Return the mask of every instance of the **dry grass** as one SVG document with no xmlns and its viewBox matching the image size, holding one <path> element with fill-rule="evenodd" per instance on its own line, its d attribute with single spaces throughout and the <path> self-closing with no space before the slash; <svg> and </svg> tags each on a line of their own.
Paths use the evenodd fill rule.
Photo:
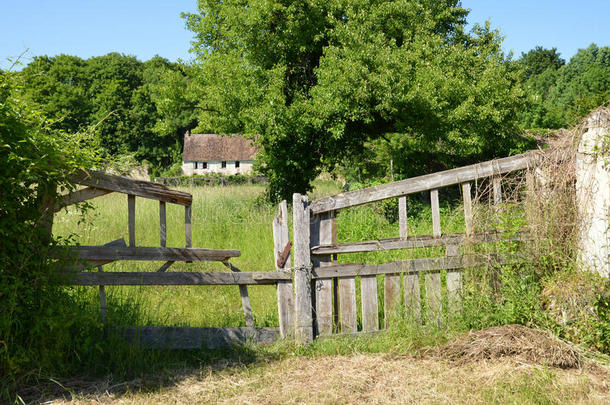
<svg viewBox="0 0 610 405">
<path fill-rule="evenodd" d="M 358 355 L 354 356 L 333 356 L 314 358 L 291 358 L 269 364 L 259 363 L 252 366 L 233 365 L 220 370 L 216 366 L 171 377 L 162 388 L 150 388 L 151 382 L 139 380 L 119 387 L 113 387 L 106 383 L 99 384 L 97 393 L 77 397 L 72 403 L 148 404 L 152 403 L 175 404 L 209 403 L 278 404 L 427 403 L 606 403 L 610 400 L 610 369 L 606 367 L 571 369 L 554 369 L 535 364 L 521 362 L 514 358 L 475 361 L 471 363 L 455 366 L 437 357 L 416 358 L 412 356 Z"/>
<path fill-rule="evenodd" d="M 543 365 L 562 368 L 580 368 L 581 360 L 578 353 L 573 347 L 551 335 L 545 331 L 528 328 L 520 325 L 504 325 L 470 332 L 441 347 L 438 354 L 452 361 L 456 364 L 463 364 L 472 363 L 480 360 L 497 359 L 509 356 L 514 357 L 520 360 Z"/>
</svg>

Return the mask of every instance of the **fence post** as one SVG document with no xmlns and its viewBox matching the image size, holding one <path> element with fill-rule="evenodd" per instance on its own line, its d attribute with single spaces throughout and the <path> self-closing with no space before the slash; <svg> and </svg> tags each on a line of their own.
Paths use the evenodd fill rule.
<svg viewBox="0 0 610 405">
<path fill-rule="evenodd" d="M 285 271 L 286 266 L 290 267 L 289 233 L 287 211 L 287 204 L 285 200 L 279 204 L 278 215 L 274 218 L 273 223 L 274 251 L 275 266 L 277 271 Z M 279 280 L 277 286 L 278 313 L 280 330 L 280 334 L 282 338 L 292 337 L 294 334 L 294 318 L 295 314 L 293 285 L 292 281 L 283 280 Z M 283 263 L 280 262 L 280 257 L 288 247 L 287 254 L 283 258 Z"/>
<path fill-rule="evenodd" d="M 309 220 L 310 214 L 308 204 L 308 197 L 294 192 L 293 197 L 293 227 L 294 249 L 294 271 L 295 293 L 295 337 L 298 343 L 309 343 L 313 341 L 312 302 L 311 285 L 310 236 Z"/>
</svg>

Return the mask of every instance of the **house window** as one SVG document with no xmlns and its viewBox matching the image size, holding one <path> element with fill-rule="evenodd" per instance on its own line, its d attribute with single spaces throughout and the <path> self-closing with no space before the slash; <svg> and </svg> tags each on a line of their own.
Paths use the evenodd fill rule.
<svg viewBox="0 0 610 405">
<path fill-rule="evenodd" d="M 206 169 L 208 168 L 207 166 L 207 162 L 201 162 L 201 167 L 202 169 Z"/>
<path fill-rule="evenodd" d="M 226 168 L 227 164 L 227 163 L 226 161 L 222 161 L 221 164 L 221 168 Z"/>
<path fill-rule="evenodd" d="M 198 167 L 198 163 L 196 162 L 194 162 L 194 169 L 197 169 Z"/>
<path fill-rule="evenodd" d="M 235 168 L 239 168 L 240 166 L 240 162 L 239 161 L 235 161 Z"/>
</svg>

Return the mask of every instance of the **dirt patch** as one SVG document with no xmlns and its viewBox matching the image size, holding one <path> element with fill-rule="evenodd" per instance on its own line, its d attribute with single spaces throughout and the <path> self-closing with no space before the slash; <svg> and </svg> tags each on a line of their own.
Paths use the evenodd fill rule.
<svg viewBox="0 0 610 405">
<path fill-rule="evenodd" d="M 466 364 L 487 359 L 497 359 L 509 356 L 515 357 L 524 361 L 536 364 L 567 369 L 580 367 L 582 362 L 579 354 L 573 347 L 544 331 L 529 328 L 519 325 L 505 325 L 467 333 L 438 349 L 439 355 L 457 364 Z"/>
</svg>

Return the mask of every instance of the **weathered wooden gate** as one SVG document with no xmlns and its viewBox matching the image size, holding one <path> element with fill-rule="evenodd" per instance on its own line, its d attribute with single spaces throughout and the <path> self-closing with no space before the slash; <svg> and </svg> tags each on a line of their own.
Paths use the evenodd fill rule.
<svg viewBox="0 0 610 405">
<path fill-rule="evenodd" d="M 277 328 L 255 328 L 246 285 L 274 284 L 291 279 L 290 275 L 283 272 L 242 272 L 228 260 L 241 255 L 240 250 L 217 250 L 192 247 L 191 228 L 192 196 L 187 193 L 170 189 L 162 185 L 94 171 L 80 173 L 72 178 L 74 182 L 85 187 L 64 196 L 56 203 L 55 212 L 65 207 L 113 192 L 127 194 L 129 240 L 127 245 L 122 238 L 102 246 L 74 246 L 69 249 L 74 258 L 74 263 L 66 269 L 69 273 L 68 282 L 73 285 L 90 286 L 99 286 L 101 314 L 105 316 L 106 304 L 105 286 L 130 285 L 239 285 L 246 324 L 246 328 L 150 327 L 130 327 L 123 330 L 127 337 L 149 347 L 182 348 L 216 347 L 253 340 L 261 342 L 270 342 L 276 340 L 278 333 Z M 136 197 L 159 200 L 160 230 L 160 247 L 136 246 L 135 217 Z M 182 205 L 185 209 L 185 248 L 170 248 L 166 246 L 166 203 Z M 103 265 L 119 260 L 130 261 L 162 261 L 166 262 L 155 272 L 103 272 Z M 170 266 L 178 261 L 187 262 L 216 261 L 224 264 L 231 272 L 169 272 Z M 83 271 L 88 267 L 97 267 L 97 272 Z"/>
<path fill-rule="evenodd" d="M 327 197 L 309 202 L 306 196 L 298 194 L 293 195 L 294 257 L 294 303 L 289 293 L 278 293 L 280 308 L 284 299 L 284 316 L 280 315 L 280 328 L 284 337 L 294 330 L 297 341 L 310 342 L 315 336 L 326 336 L 336 333 L 376 332 L 380 327 L 377 276 L 384 276 L 384 327 L 388 325 L 391 313 L 401 300 L 400 294 L 402 290 L 407 314 L 415 319 L 433 322 L 441 318 L 443 296 L 452 308 L 459 308 L 462 283 L 462 268 L 487 265 L 502 259 L 488 254 L 463 254 L 460 248 L 464 245 L 520 239 L 522 235 L 504 234 L 500 231 L 474 232 L 471 191 L 471 183 L 488 179 L 493 188 L 493 199 L 496 204 L 502 201 L 502 176 L 512 172 L 526 169 L 533 164 L 535 152 L 509 157 Z M 337 218 L 340 211 L 351 207 L 392 198 L 399 198 L 399 214 L 400 234 L 397 238 L 337 244 Z M 337 254 L 434 247 L 445 246 L 444 257 L 413 259 L 382 264 L 337 264 Z M 451 185 L 461 185 L 465 220 L 465 232 L 458 234 L 443 234 L 440 223 L 439 190 Z M 429 191 L 432 212 L 433 235 L 408 236 L 406 195 Z M 284 208 L 280 208 L 281 215 L 275 220 L 286 236 L 276 237 L 276 255 L 283 251 L 287 242 L 288 224 L 281 221 L 286 216 Z M 361 330 L 358 331 L 356 289 L 356 277 L 360 277 L 361 305 Z M 441 272 L 446 272 L 446 291 L 441 291 Z M 424 278 L 425 303 L 420 295 L 420 277 Z"/>
</svg>

